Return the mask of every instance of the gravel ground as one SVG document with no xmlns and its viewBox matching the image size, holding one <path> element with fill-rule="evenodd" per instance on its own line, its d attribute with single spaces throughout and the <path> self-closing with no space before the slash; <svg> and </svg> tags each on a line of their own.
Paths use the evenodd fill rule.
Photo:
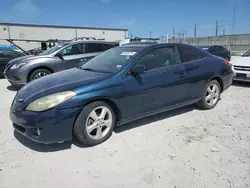
<svg viewBox="0 0 250 188">
<path fill-rule="evenodd" d="M 1 100 L 0 111 L 1 115 L 0 136 L 0 188 L 7 188 L 53 188 L 57 187 L 68 188 L 88 187 L 117 188 L 133 187 L 154 188 L 179 188 L 183 187 L 188 188 L 241 188 L 250 187 L 250 85 L 238 84 L 231 87 L 222 95 L 222 99 L 214 110 L 202 111 L 193 106 L 183 108 L 151 117 L 117 128 L 111 138 L 106 142 L 95 147 L 86 148 L 67 142 L 62 144 L 44 145 L 37 144 L 18 134 L 14 134 L 8 115 L 10 105 L 15 93 L 8 85 L 7 81 L 2 79 L 0 91 Z"/>
</svg>

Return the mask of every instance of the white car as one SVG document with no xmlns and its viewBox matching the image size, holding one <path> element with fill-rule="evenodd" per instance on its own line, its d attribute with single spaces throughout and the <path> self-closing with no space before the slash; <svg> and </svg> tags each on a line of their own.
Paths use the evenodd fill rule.
<svg viewBox="0 0 250 188">
<path fill-rule="evenodd" d="M 239 57 L 233 58 L 231 61 L 232 66 L 233 64 L 234 75 L 233 80 L 248 82 L 250 82 L 250 49 L 249 49 Z"/>
</svg>

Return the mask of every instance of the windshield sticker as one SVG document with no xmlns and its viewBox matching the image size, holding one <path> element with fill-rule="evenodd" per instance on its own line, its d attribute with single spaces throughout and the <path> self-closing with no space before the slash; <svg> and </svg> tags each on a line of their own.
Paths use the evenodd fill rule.
<svg viewBox="0 0 250 188">
<path fill-rule="evenodd" d="M 126 56 L 132 56 L 136 54 L 136 52 L 123 52 L 119 55 Z"/>
</svg>

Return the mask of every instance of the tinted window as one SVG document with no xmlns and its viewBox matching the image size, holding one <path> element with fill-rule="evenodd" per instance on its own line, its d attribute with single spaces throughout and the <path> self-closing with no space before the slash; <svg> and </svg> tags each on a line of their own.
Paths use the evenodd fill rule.
<svg viewBox="0 0 250 188">
<path fill-rule="evenodd" d="M 173 47 L 166 47 L 168 48 L 163 48 L 155 49 L 151 51 L 144 56 L 139 60 L 137 64 L 140 65 L 144 65 L 146 70 L 158 69 L 158 68 L 176 65 L 181 63 L 178 52 L 177 48 Z"/>
<path fill-rule="evenodd" d="M 2 58 L 4 58 L 13 59 L 21 56 L 22 55 L 18 53 L 13 51 L 2 51 L 1 54 Z"/>
<path fill-rule="evenodd" d="M 82 43 L 78 43 L 80 44 L 75 44 L 67 47 L 62 50 L 63 55 L 65 56 L 72 55 L 83 54 L 84 52 L 84 44 Z"/>
<path fill-rule="evenodd" d="M 218 53 L 219 52 L 226 52 L 227 50 L 227 49 L 221 46 L 217 46 Z"/>
<path fill-rule="evenodd" d="M 85 45 L 86 54 L 87 53 L 101 52 L 106 50 L 106 48 L 104 44 L 93 43 L 89 43 Z"/>
<path fill-rule="evenodd" d="M 207 50 L 212 53 L 217 52 L 218 52 L 218 50 L 217 46 L 212 46 Z"/>
<path fill-rule="evenodd" d="M 199 52 L 194 51 L 187 48 L 180 47 L 179 50 L 182 62 L 184 63 L 192 61 L 197 60 L 204 58 L 204 55 L 199 53 Z"/>
</svg>

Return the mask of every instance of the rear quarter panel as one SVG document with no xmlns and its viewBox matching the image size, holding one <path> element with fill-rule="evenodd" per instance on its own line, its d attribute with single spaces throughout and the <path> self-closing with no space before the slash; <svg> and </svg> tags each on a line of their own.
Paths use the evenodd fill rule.
<svg viewBox="0 0 250 188">
<path fill-rule="evenodd" d="M 201 97 L 206 86 L 209 81 L 210 80 L 214 77 L 221 77 L 220 74 L 220 69 L 222 60 L 212 56 L 209 56 L 205 58 L 204 59 L 184 64 L 185 67 L 187 72 L 190 83 L 190 86 L 186 94 L 190 97 L 188 98 L 191 99 L 200 98 Z"/>
</svg>

